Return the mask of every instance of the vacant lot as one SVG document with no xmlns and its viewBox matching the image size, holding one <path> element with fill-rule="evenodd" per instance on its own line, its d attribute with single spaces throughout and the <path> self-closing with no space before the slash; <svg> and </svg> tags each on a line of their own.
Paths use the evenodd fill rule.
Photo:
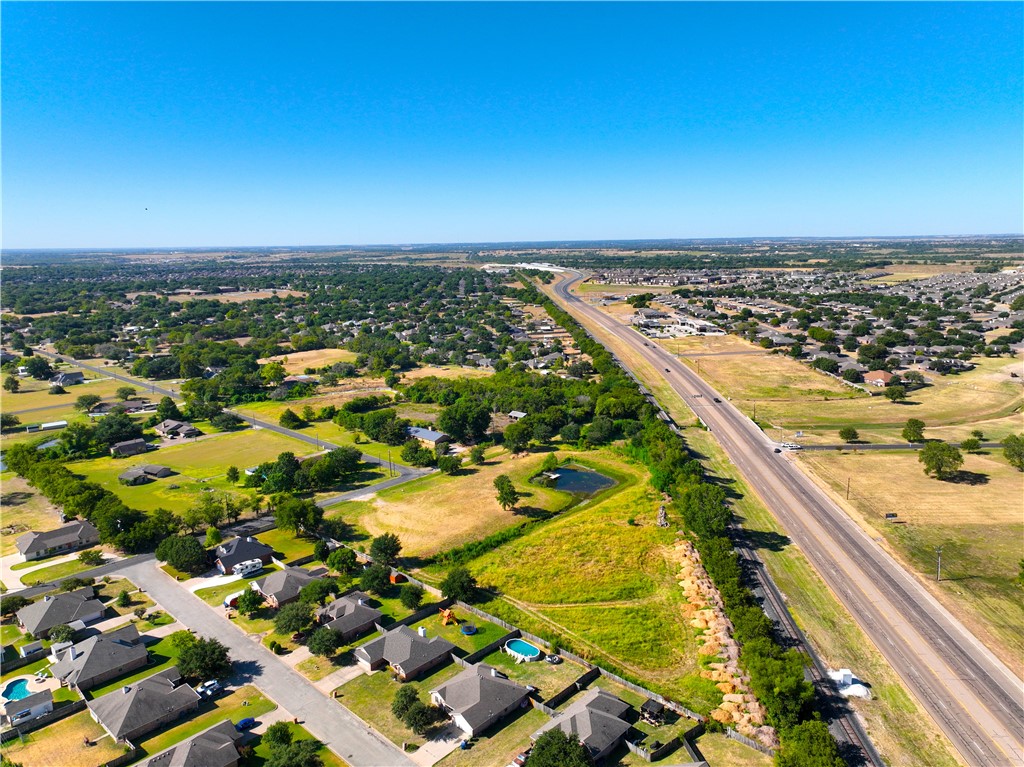
<svg viewBox="0 0 1024 767">
<path fill-rule="evenodd" d="M 215 490 L 242 493 L 243 489 L 225 482 L 224 475 L 228 467 L 233 465 L 242 470 L 260 463 L 275 460 L 280 453 L 288 451 L 300 456 L 315 452 L 313 446 L 267 430 L 257 429 L 217 435 L 211 438 L 151 451 L 143 455 L 120 459 L 106 457 L 67 464 L 70 470 L 114 492 L 130 507 L 148 510 L 159 508 L 179 509 L 194 502 L 201 492 Z M 118 476 L 130 467 L 143 464 L 166 465 L 178 474 L 138 486 L 126 486 L 119 483 Z"/>
<path fill-rule="evenodd" d="M 292 374 L 302 374 L 306 368 L 314 368 L 318 369 L 339 362 L 354 362 L 357 357 L 357 353 L 342 349 L 320 349 L 300 352 L 293 352 L 259 360 L 260 365 L 271 361 L 282 363 L 287 373 Z"/>
<path fill-rule="evenodd" d="M 59 406 L 72 406 L 80 395 L 93 394 L 112 399 L 116 389 L 127 384 L 108 378 L 101 378 L 98 374 L 71 367 L 61 367 L 58 372 L 84 372 L 86 377 L 85 383 L 67 387 L 65 394 L 51 394 L 48 381 L 40 381 L 29 378 L 19 378 L 20 388 L 18 392 L 13 394 L 5 391 L 3 395 L 3 412 L 18 414 L 23 422 L 28 423 L 39 419 L 24 411 L 33 411 L 40 408 L 53 408 Z"/>
<path fill-rule="evenodd" d="M 84 711 L 24 736 L 24 743 L 16 739 L 4 745 L 1 750 L 4 756 L 27 767 L 95 767 L 124 754 L 125 748 L 116 744 L 105 732 L 100 725 L 92 720 L 88 711 Z M 91 746 L 82 745 L 86 738 L 95 744 Z"/>
<path fill-rule="evenodd" d="M 0 530 L 0 557 L 16 552 L 16 539 L 23 533 L 29 531 L 47 531 L 60 527 L 60 519 L 57 511 L 43 495 L 39 493 L 23 479 L 12 472 L 5 472 L 0 474 L 2 518 L 2 530 Z"/>
<path fill-rule="evenodd" d="M 531 514 L 556 511 L 570 502 L 568 494 L 528 483 L 528 479 L 539 470 L 545 454 L 536 454 L 513 458 L 506 453 L 480 466 L 465 468 L 459 476 L 448 476 L 438 473 L 382 491 L 370 503 L 344 504 L 333 507 L 329 513 L 337 514 L 375 536 L 390 531 L 402 539 L 404 555 L 425 556 L 477 539 L 526 519 Z M 499 474 L 508 474 L 524 498 L 516 510 L 503 511 L 497 503 L 493 481 Z"/>
<path fill-rule="evenodd" d="M 1024 668 L 1024 638 L 1020 631 L 1024 615 L 1017 578 L 1020 560 L 1024 557 L 1024 499 L 1021 473 L 1008 465 L 997 450 L 990 455 L 966 455 L 960 482 L 942 482 L 925 476 L 915 453 L 809 453 L 799 458 L 848 510 L 871 530 L 882 535 L 905 563 L 920 575 L 955 614 L 962 618 L 971 630 L 1019 674 Z M 935 585 L 936 547 L 943 547 L 943 581 Z M 883 521 L 887 511 L 899 514 L 897 525 Z M 850 501 L 845 500 L 845 484 L 850 477 Z"/>
</svg>

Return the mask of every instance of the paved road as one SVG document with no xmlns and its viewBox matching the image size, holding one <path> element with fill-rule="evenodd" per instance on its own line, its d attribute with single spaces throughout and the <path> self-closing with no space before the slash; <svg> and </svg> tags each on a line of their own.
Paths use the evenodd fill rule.
<svg viewBox="0 0 1024 767">
<path fill-rule="evenodd" d="M 592 330 L 597 329 L 630 345 L 659 372 L 710 429 L 730 458 L 827 583 L 958 750 L 968 766 L 982 767 L 1024 764 L 1024 684 L 932 596 L 914 576 L 906 571 L 784 454 L 774 454 L 775 443 L 684 364 L 658 346 L 644 344 L 641 336 L 569 293 L 569 288 L 582 277 L 577 273 L 555 285 L 555 291 L 565 308 Z"/>
<path fill-rule="evenodd" d="M 296 439 L 315 446 L 319 449 L 330 450 L 335 449 L 339 446 L 302 432 L 288 429 L 277 424 L 260 420 L 243 412 L 227 409 L 226 412 L 232 412 L 255 426 Z M 83 369 L 98 373 L 135 386 L 143 385 L 136 379 L 131 378 L 117 372 L 110 367 L 95 366 L 67 357 L 35 349 L 36 354 L 56 360 L 63 361 Z M 405 466 L 394 462 L 393 469 L 404 482 L 425 475 L 426 471 Z M 182 399 L 179 393 L 159 386 L 152 382 L 144 384 L 151 394 L 170 397 L 174 399 Z M 367 454 L 362 454 L 361 459 L 366 463 L 383 465 L 381 459 Z M 379 488 L 401 483 L 388 480 L 389 484 L 380 483 Z"/>
<path fill-rule="evenodd" d="M 150 562 L 138 562 L 119 571 L 148 593 L 162 607 L 195 632 L 206 637 L 215 637 L 227 646 L 245 681 L 252 681 L 273 700 L 302 722 L 304 727 L 353 767 L 411 767 L 414 763 L 395 746 L 370 728 L 340 704 L 329 699 L 304 677 L 283 663 L 258 641 L 251 638 L 224 617 L 223 611 L 211 607 L 184 589 Z M 381 701 L 381 705 L 388 705 L 388 701 Z"/>
</svg>

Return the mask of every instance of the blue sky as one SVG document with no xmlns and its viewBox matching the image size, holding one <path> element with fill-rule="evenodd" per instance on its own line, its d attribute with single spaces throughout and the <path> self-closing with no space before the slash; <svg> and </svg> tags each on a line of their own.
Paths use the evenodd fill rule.
<svg viewBox="0 0 1024 767">
<path fill-rule="evenodd" d="M 626 238 L 1019 233 L 1024 229 L 1024 15 L 1021 3 L 475 4 L 2 3 L 2 116 L 3 244 L 6 248 L 346 244 Z"/>
</svg>

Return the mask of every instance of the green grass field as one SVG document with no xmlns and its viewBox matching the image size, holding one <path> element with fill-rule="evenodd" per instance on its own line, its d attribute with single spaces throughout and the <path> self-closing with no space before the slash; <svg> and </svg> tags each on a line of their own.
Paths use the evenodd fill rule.
<svg viewBox="0 0 1024 767">
<path fill-rule="evenodd" d="M 93 568 L 95 565 L 88 565 L 80 562 L 77 557 L 68 561 L 35 570 L 25 575 L 23 581 L 27 586 L 27 582 L 40 583 L 47 583 L 64 579 Z"/>
<path fill-rule="evenodd" d="M 87 383 L 67 387 L 65 394 L 51 394 L 48 381 L 38 381 L 26 378 L 20 378 L 20 390 L 13 394 L 3 391 L 3 412 L 18 414 L 24 423 L 35 419 L 31 412 L 38 408 L 52 408 L 60 406 L 70 409 L 80 395 L 95 394 L 105 398 L 112 399 L 117 388 L 128 385 L 110 378 L 103 379 L 97 374 L 85 371 Z M 80 369 L 69 367 L 61 367 L 59 372 L 73 372 Z"/>
<path fill-rule="evenodd" d="M 269 565 L 258 573 L 241 579 L 217 586 L 201 589 L 194 592 L 196 596 L 214 607 L 221 605 L 225 596 L 247 588 L 247 584 L 254 580 L 261 579 L 279 568 L 275 565 Z"/>
</svg>

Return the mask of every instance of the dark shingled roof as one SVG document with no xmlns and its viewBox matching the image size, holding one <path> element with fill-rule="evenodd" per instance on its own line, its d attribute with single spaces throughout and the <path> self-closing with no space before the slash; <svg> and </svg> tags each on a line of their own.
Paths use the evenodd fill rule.
<svg viewBox="0 0 1024 767">
<path fill-rule="evenodd" d="M 359 604 L 359 600 L 368 601 L 368 596 L 360 592 L 354 592 L 341 597 L 317 610 L 317 615 L 321 620 L 330 619 L 325 625 L 331 629 L 345 634 L 369 623 L 381 620 L 383 615 L 381 611 L 365 604 Z"/>
<path fill-rule="evenodd" d="M 88 521 L 72 521 L 55 530 L 44 532 L 29 532 L 19 536 L 15 544 L 22 555 L 27 555 L 53 548 L 69 545 L 78 545 L 85 541 L 98 541 L 99 537 L 97 529 Z"/>
<path fill-rule="evenodd" d="M 105 609 L 103 604 L 97 600 L 92 587 L 84 587 L 71 592 L 59 593 L 49 597 L 45 597 L 17 611 L 17 617 L 28 632 L 36 636 L 58 625 L 69 623 L 97 613 L 101 615 Z"/>
<path fill-rule="evenodd" d="M 455 645 L 438 636 L 428 639 L 406 626 L 401 626 L 365 644 L 355 650 L 355 656 L 376 665 L 381 659 L 406 674 L 426 665 L 455 649 Z"/>
<path fill-rule="evenodd" d="M 225 720 L 205 731 L 163 753 L 159 754 L 148 761 L 141 767 L 228 767 L 237 763 L 240 758 L 235 744 L 242 737 L 229 720 Z"/>
<path fill-rule="evenodd" d="M 622 718 L 630 710 L 631 706 L 615 696 L 599 688 L 593 688 L 577 701 L 573 703 L 557 716 L 537 730 L 532 737 L 535 739 L 548 730 L 558 726 L 564 733 L 576 735 L 592 754 L 601 754 L 614 745 L 627 733 L 631 725 Z"/>
<path fill-rule="evenodd" d="M 468 668 L 432 692 L 440 696 L 446 706 L 459 715 L 477 732 L 492 723 L 500 713 L 526 698 L 529 693 L 528 689 L 502 676 L 496 675 L 493 667 L 483 664 L 478 664 Z"/>
<path fill-rule="evenodd" d="M 272 597 L 280 604 L 296 598 L 303 587 L 314 581 L 320 579 L 303 568 L 295 567 L 288 567 L 253 582 L 260 592 L 268 597 Z"/>
<path fill-rule="evenodd" d="M 89 681 L 105 673 L 131 664 L 148 657 L 148 653 L 141 641 L 135 624 L 130 624 L 115 631 L 90 637 L 58 653 L 58 660 L 51 665 L 50 670 L 54 677 L 78 687 L 80 682 L 88 685 Z"/>
<path fill-rule="evenodd" d="M 168 713 L 186 711 L 201 698 L 195 690 L 186 685 L 175 686 L 175 680 L 181 678 L 176 666 L 88 702 L 88 706 L 104 727 L 118 739 L 158 721 Z"/>
<path fill-rule="evenodd" d="M 237 537 L 216 547 L 215 552 L 215 558 L 220 560 L 226 570 L 230 570 L 235 564 L 254 559 L 260 559 L 273 553 L 273 549 L 252 537 Z"/>
</svg>

